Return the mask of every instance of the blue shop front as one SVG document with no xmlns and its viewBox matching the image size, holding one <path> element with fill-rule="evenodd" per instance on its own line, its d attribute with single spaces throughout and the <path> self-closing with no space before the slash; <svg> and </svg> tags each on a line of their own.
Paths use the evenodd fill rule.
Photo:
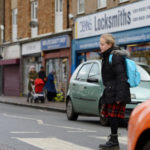
<svg viewBox="0 0 150 150">
<path fill-rule="evenodd" d="M 129 51 L 131 56 L 133 60 L 144 63 L 150 65 L 150 0 L 146 0 L 148 1 L 141 1 L 133 3 L 123 6 L 100 12 L 82 17 L 77 18 L 75 21 L 75 36 L 73 40 L 72 41 L 72 73 L 80 63 L 87 60 L 91 59 L 95 59 L 99 58 L 100 53 L 99 42 L 100 36 L 105 33 L 110 33 L 114 36 L 116 41 L 116 45 L 117 45 Z"/>
</svg>

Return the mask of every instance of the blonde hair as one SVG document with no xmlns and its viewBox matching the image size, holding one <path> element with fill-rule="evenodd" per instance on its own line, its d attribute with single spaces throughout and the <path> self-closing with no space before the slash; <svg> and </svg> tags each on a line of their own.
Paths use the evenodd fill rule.
<svg viewBox="0 0 150 150">
<path fill-rule="evenodd" d="M 115 45 L 115 39 L 112 34 L 102 34 L 100 38 L 104 38 L 107 44 L 112 44 L 112 47 L 116 46 Z"/>
</svg>

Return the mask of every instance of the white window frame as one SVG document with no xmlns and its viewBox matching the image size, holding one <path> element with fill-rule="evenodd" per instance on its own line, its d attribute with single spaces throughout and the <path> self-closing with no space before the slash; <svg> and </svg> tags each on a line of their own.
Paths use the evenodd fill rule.
<svg viewBox="0 0 150 150">
<path fill-rule="evenodd" d="M 12 25 L 17 25 L 17 8 L 13 9 L 12 10 Z"/>
<path fill-rule="evenodd" d="M 85 12 L 85 0 L 78 0 L 77 3 L 77 10 L 78 14 L 81 14 Z M 82 6 L 83 4 L 83 8 L 82 9 L 80 3 L 83 3 Z"/>
<path fill-rule="evenodd" d="M 16 8 L 12 9 L 12 39 L 13 41 L 17 41 L 17 19 L 18 10 L 19 9 Z M 15 28 L 16 28 L 15 32 L 14 32 L 14 27 Z M 13 36 L 15 35 L 13 34 L 16 33 L 16 36 Z"/>
<path fill-rule="evenodd" d="M 98 0 L 98 8 L 103 8 L 107 6 L 107 0 L 103 1 L 105 0 Z"/>
<path fill-rule="evenodd" d="M 32 3 L 31 1 L 31 20 L 33 21 L 37 21 L 38 20 L 37 17 L 38 6 L 38 2 L 37 1 L 33 1 Z"/>
<path fill-rule="evenodd" d="M 55 11 L 57 12 L 61 12 L 62 14 L 63 8 L 63 3 L 62 5 L 63 1 L 64 0 L 59 1 L 61 0 L 55 0 Z M 60 2 L 61 2 L 61 3 L 60 4 Z"/>
<path fill-rule="evenodd" d="M 126 2 L 130 0 L 120 0 L 120 3 Z"/>
</svg>

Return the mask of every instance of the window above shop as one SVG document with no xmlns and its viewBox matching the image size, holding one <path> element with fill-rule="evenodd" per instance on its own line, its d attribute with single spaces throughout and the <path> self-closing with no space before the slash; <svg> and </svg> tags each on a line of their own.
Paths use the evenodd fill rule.
<svg viewBox="0 0 150 150">
<path fill-rule="evenodd" d="M 85 5 L 85 4 L 84 0 L 78 0 L 77 3 L 77 8 L 78 14 L 80 14 L 84 13 L 85 9 L 84 11 L 85 7 L 84 9 Z"/>
<path fill-rule="evenodd" d="M 37 21 L 37 14 L 38 2 L 37 1 L 33 1 L 32 3 L 31 1 L 31 20 L 34 21 L 32 20 Z"/>
<path fill-rule="evenodd" d="M 16 8 L 12 10 L 12 23 L 13 25 L 17 25 L 17 8 Z"/>
<path fill-rule="evenodd" d="M 13 8 L 15 9 L 12 9 L 12 40 L 15 41 L 17 40 L 17 15 L 18 11 L 17 8 Z"/>
<path fill-rule="evenodd" d="M 130 0 L 120 0 L 120 3 L 126 2 Z"/>
<path fill-rule="evenodd" d="M 107 3 L 106 5 L 106 0 L 98 0 L 98 8 L 102 8 L 106 7 Z"/>
</svg>

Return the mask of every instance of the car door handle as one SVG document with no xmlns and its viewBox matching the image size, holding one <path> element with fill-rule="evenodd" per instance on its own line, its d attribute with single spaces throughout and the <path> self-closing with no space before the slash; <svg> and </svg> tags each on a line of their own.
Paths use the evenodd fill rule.
<svg viewBox="0 0 150 150">
<path fill-rule="evenodd" d="M 74 86 L 77 84 L 73 83 L 73 87 Z"/>
<path fill-rule="evenodd" d="M 82 88 L 87 89 L 87 87 L 85 86 Z"/>
</svg>

